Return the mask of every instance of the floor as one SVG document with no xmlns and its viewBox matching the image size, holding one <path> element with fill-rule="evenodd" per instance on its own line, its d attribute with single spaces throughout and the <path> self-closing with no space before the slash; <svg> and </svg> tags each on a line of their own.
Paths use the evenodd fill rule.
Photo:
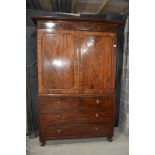
<svg viewBox="0 0 155 155">
<path fill-rule="evenodd" d="M 51 141 L 47 141 L 45 146 L 40 146 L 40 143 L 38 138 L 33 139 L 29 139 L 27 142 L 27 155 L 128 155 L 129 153 L 129 144 L 128 137 L 123 135 L 120 131 L 119 128 L 115 128 L 115 133 L 113 138 L 113 142 L 107 142 L 106 138 L 99 138 L 83 139 L 61 140 Z"/>
</svg>

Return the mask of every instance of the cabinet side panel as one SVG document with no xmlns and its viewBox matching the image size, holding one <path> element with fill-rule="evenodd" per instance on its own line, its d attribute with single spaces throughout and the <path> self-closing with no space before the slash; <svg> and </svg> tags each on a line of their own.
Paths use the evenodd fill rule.
<svg viewBox="0 0 155 155">
<path fill-rule="evenodd" d="M 41 42 L 41 35 L 42 35 L 40 31 L 38 29 L 37 32 L 37 52 L 38 66 L 38 94 L 41 94 L 43 92 L 42 83 L 42 57 Z"/>
</svg>

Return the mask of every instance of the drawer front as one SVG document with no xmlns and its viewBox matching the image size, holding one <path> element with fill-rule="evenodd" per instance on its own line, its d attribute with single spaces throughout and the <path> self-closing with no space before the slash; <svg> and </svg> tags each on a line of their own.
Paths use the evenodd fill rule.
<svg viewBox="0 0 155 155">
<path fill-rule="evenodd" d="M 113 122 L 113 112 L 110 111 L 106 112 L 90 112 L 80 111 L 78 112 L 62 113 L 55 113 L 41 114 L 40 117 L 40 123 L 43 124 L 56 124 L 75 122 L 95 122 L 108 123 L 106 124 Z"/>
<path fill-rule="evenodd" d="M 47 97 L 41 96 L 39 98 L 39 105 L 40 113 L 44 113 L 59 112 L 63 112 L 76 111 L 77 109 L 78 104 L 79 100 L 78 98 L 66 97 L 51 97 L 45 96 Z"/>
<path fill-rule="evenodd" d="M 78 109 L 80 110 L 84 110 L 99 111 L 110 111 L 108 110 L 114 111 L 115 103 L 115 97 L 80 97 L 80 99 L 78 105 Z"/>
<path fill-rule="evenodd" d="M 86 111 L 84 112 L 91 111 L 110 111 L 108 110 L 114 111 L 115 103 L 115 97 L 57 97 L 43 96 L 39 96 L 39 105 L 40 113 L 44 113 L 59 112 L 69 112 Z"/>
<path fill-rule="evenodd" d="M 73 124 L 51 125 L 51 124 L 46 126 L 42 126 L 40 129 L 40 136 L 45 139 L 55 139 L 72 138 L 88 137 L 105 136 L 113 136 L 113 126 L 105 124 L 95 123 L 90 123 L 92 124 L 86 123 L 79 123 L 81 124 L 75 123 L 77 124 Z"/>
</svg>

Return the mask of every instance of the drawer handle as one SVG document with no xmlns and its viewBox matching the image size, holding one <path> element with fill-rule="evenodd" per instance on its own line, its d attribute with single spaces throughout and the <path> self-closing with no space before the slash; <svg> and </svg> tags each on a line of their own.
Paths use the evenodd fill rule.
<svg viewBox="0 0 155 155">
<path fill-rule="evenodd" d="M 95 117 L 97 117 L 98 119 L 99 115 L 98 113 L 97 113 L 95 113 Z"/>
<path fill-rule="evenodd" d="M 59 119 L 61 118 L 61 115 L 57 115 L 56 118 Z"/>
<path fill-rule="evenodd" d="M 59 105 L 61 103 L 59 99 L 57 102 Z"/>
<path fill-rule="evenodd" d="M 59 134 L 63 131 L 61 129 L 57 129 L 57 131 Z"/>
<path fill-rule="evenodd" d="M 97 99 L 96 102 L 98 105 L 100 103 L 99 99 Z"/>
<path fill-rule="evenodd" d="M 98 130 L 98 127 L 95 127 L 95 130 Z"/>
</svg>

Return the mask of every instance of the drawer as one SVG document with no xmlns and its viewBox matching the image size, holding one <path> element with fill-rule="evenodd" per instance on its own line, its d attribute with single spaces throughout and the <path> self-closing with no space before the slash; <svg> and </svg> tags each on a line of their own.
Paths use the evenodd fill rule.
<svg viewBox="0 0 155 155">
<path fill-rule="evenodd" d="M 80 110 L 84 110 L 99 111 L 97 110 L 104 111 L 109 111 L 109 110 L 113 111 L 115 106 L 115 97 L 80 97 L 80 99 L 78 105 L 78 109 Z"/>
<path fill-rule="evenodd" d="M 54 125 L 48 124 L 50 125 L 42 126 L 40 129 L 40 136 L 44 138 L 45 139 L 55 139 L 72 138 L 88 137 L 105 136 L 113 136 L 113 125 L 108 124 L 92 123 L 79 123 L 81 124 L 76 123 L 74 124 L 65 124 L 57 125 L 59 124 Z"/>
<path fill-rule="evenodd" d="M 69 112 L 86 111 L 84 112 L 91 111 L 110 111 L 108 110 L 114 111 L 115 103 L 115 97 L 79 97 L 56 97 L 44 96 L 40 96 L 38 97 L 39 105 L 39 109 L 40 113 L 44 113 L 59 112 Z"/>
<path fill-rule="evenodd" d="M 79 102 L 79 98 L 71 97 L 56 97 L 44 96 L 40 96 L 38 97 L 39 103 L 39 107 L 40 107 L 39 109 L 40 113 L 44 113 L 59 112 L 67 112 L 72 111 L 72 112 L 77 110 L 78 102 Z"/>
<path fill-rule="evenodd" d="M 43 124 L 57 124 L 75 122 L 95 122 L 106 123 L 113 122 L 113 116 L 114 116 L 112 111 L 104 112 L 92 112 L 78 111 L 80 112 L 76 112 L 60 113 L 52 113 L 44 114 L 40 114 L 40 123 Z"/>
</svg>

